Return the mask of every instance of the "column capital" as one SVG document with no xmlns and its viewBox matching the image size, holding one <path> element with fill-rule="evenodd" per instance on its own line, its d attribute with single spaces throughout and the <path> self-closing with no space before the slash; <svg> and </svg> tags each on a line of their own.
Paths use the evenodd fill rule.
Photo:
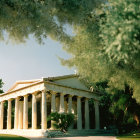
<svg viewBox="0 0 140 140">
<path fill-rule="evenodd" d="M 99 100 L 94 100 L 94 103 L 99 104 Z"/>
<path fill-rule="evenodd" d="M 85 97 L 85 100 L 89 100 L 89 98 Z"/>
<path fill-rule="evenodd" d="M 38 93 L 37 91 L 30 94 L 35 95 Z"/>
<path fill-rule="evenodd" d="M 28 97 L 30 95 L 27 94 L 22 97 Z"/>
<path fill-rule="evenodd" d="M 68 97 L 73 97 L 74 95 L 69 94 Z"/>
<path fill-rule="evenodd" d="M 66 95 L 66 93 L 60 93 L 60 95 Z"/>
<path fill-rule="evenodd" d="M 82 98 L 82 96 L 77 96 L 77 98 Z"/>
<path fill-rule="evenodd" d="M 8 101 L 12 101 L 12 98 L 11 98 L 9 99 L 8 100 Z"/>
<path fill-rule="evenodd" d="M 20 96 L 18 96 L 14 99 L 16 100 L 19 100 Z"/>
<path fill-rule="evenodd" d="M 0 103 L 4 103 L 6 101 L 4 100 L 0 102 Z"/>
<path fill-rule="evenodd" d="M 46 94 L 47 90 L 45 86 L 44 89 L 40 92 L 45 92 Z"/>
<path fill-rule="evenodd" d="M 51 91 L 51 94 L 57 94 L 57 92 L 53 91 Z"/>
</svg>

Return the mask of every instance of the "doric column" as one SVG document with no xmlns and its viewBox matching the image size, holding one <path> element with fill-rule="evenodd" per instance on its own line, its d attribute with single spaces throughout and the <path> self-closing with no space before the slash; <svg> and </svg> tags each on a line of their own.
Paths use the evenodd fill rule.
<svg viewBox="0 0 140 140">
<path fill-rule="evenodd" d="M 21 129 L 23 129 L 23 102 L 21 101 L 19 101 L 19 119 L 17 120 L 19 120 L 18 124 L 18 128 Z"/>
<path fill-rule="evenodd" d="M 64 112 L 67 113 L 68 107 L 67 108 L 68 104 L 67 106 L 67 102 L 68 101 L 64 100 Z"/>
<path fill-rule="evenodd" d="M 3 100 L 0 104 L 0 129 L 3 129 L 3 125 L 4 115 L 4 102 Z"/>
<path fill-rule="evenodd" d="M 25 95 L 24 98 L 24 105 L 23 118 L 23 129 L 28 129 L 28 95 Z"/>
<path fill-rule="evenodd" d="M 60 97 L 56 97 L 56 111 L 59 112 L 60 108 Z"/>
<path fill-rule="evenodd" d="M 95 100 L 94 102 L 95 110 L 95 129 L 100 129 L 100 124 L 99 111 L 99 101 Z"/>
<path fill-rule="evenodd" d="M 73 113 L 74 114 L 73 110 L 74 111 L 72 108 L 72 95 L 69 95 L 68 98 L 68 113 Z M 72 123 L 69 128 L 69 129 L 73 129 L 74 127 L 74 122 L 72 122 Z"/>
<path fill-rule="evenodd" d="M 40 109 L 42 109 L 41 113 L 42 112 L 41 117 L 42 119 L 41 120 L 41 125 L 42 123 L 41 127 L 42 125 L 42 129 L 47 129 L 47 104 L 46 95 L 46 91 L 44 91 L 46 90 L 42 91 L 42 108 Z"/>
<path fill-rule="evenodd" d="M 8 106 L 7 119 L 7 129 L 11 129 L 11 106 L 12 108 L 11 103 L 11 99 L 9 99 L 8 102 Z"/>
<path fill-rule="evenodd" d="M 64 113 L 64 94 L 62 93 L 60 93 L 60 113 Z"/>
<path fill-rule="evenodd" d="M 57 93 L 53 92 L 51 94 L 51 112 L 56 112 L 56 111 L 55 98 L 56 94 Z"/>
<path fill-rule="evenodd" d="M 68 113 L 72 113 L 72 95 L 69 95 L 68 98 Z"/>
<path fill-rule="evenodd" d="M 77 129 L 80 130 L 82 129 L 82 120 L 81 107 L 81 97 L 78 96 L 77 99 Z"/>
<path fill-rule="evenodd" d="M 55 103 L 56 99 L 55 100 L 56 94 L 57 93 L 53 92 L 51 94 L 51 113 L 56 112 L 56 107 Z M 51 129 L 54 129 L 54 125 L 53 127 L 54 122 L 55 121 L 51 120 Z"/>
<path fill-rule="evenodd" d="M 36 94 L 34 94 L 36 93 L 32 94 L 32 129 L 37 129 L 37 105 Z"/>
<path fill-rule="evenodd" d="M 72 113 L 75 115 L 77 115 L 77 102 L 72 102 Z"/>
<path fill-rule="evenodd" d="M 88 98 L 85 98 L 85 129 L 89 129 L 89 109 Z"/>
<path fill-rule="evenodd" d="M 14 122 L 14 129 L 18 129 L 18 116 L 19 112 L 18 114 L 19 110 L 19 98 L 18 96 L 15 100 L 15 109 Z"/>
</svg>

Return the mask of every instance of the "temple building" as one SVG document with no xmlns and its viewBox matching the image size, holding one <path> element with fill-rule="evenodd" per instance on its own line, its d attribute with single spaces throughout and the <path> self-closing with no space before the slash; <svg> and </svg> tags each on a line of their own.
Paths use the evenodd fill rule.
<svg viewBox="0 0 140 140">
<path fill-rule="evenodd" d="M 100 98 L 99 94 L 94 91 L 91 92 L 79 79 L 77 75 L 64 75 L 66 76 L 51 77 L 32 80 L 17 81 L 6 93 L 0 94 L 0 133 L 5 133 L 21 135 L 26 136 L 43 136 L 48 131 L 53 129 L 51 121 L 47 121 L 47 117 L 49 116 L 51 112 L 68 113 L 73 113 L 75 116 L 75 121 L 73 125 L 72 125 L 70 129 L 76 129 L 80 130 L 87 129 L 85 130 L 92 129 L 100 129 L 99 108 L 99 98 Z M 89 111 L 89 99 L 93 99 L 94 103 L 92 111 Z"/>
</svg>

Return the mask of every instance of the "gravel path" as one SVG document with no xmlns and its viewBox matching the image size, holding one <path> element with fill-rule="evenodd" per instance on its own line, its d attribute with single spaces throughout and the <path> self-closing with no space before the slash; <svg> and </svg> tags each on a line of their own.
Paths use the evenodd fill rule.
<svg viewBox="0 0 140 140">
<path fill-rule="evenodd" d="M 55 138 L 28 138 L 31 140 L 117 140 L 116 137 L 112 136 L 87 136 L 83 137 L 69 137 Z"/>
</svg>

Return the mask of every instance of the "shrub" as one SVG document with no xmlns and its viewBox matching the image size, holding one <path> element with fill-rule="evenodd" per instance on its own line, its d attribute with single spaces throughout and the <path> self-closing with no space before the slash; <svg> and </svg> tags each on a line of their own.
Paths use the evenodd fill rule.
<svg viewBox="0 0 140 140">
<path fill-rule="evenodd" d="M 53 125 L 56 129 L 60 129 L 62 132 L 66 132 L 72 123 L 73 123 L 74 119 L 74 115 L 69 113 L 70 114 L 64 113 L 53 112 L 53 114 L 52 112 L 48 118 L 48 120 L 52 120 L 53 121 Z"/>
</svg>

